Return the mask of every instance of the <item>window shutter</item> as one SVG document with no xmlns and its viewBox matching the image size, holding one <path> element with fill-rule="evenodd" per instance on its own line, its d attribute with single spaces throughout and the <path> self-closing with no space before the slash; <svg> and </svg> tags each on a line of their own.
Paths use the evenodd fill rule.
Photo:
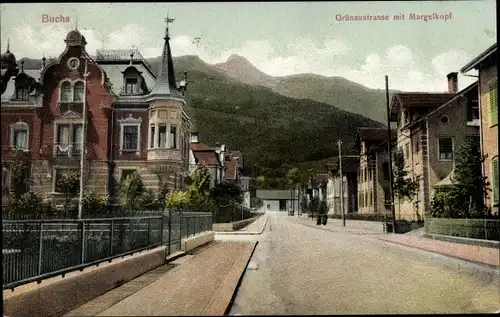
<svg viewBox="0 0 500 317">
<path fill-rule="evenodd" d="M 489 97 L 490 121 L 490 125 L 494 125 L 498 123 L 498 106 L 497 85 L 497 81 L 494 81 L 494 82 L 490 84 Z"/>
<path fill-rule="evenodd" d="M 493 201 L 494 204 L 498 204 L 499 200 L 499 193 L 500 195 L 499 188 L 499 172 L 498 157 L 494 159 L 493 158 L 492 167 L 492 173 Z"/>
</svg>

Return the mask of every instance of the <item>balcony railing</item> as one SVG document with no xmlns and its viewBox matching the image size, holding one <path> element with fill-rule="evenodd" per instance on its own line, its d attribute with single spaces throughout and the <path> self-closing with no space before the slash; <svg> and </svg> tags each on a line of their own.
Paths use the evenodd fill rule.
<svg viewBox="0 0 500 317">
<path fill-rule="evenodd" d="M 82 147 L 81 143 L 80 143 L 72 142 L 74 143 L 66 144 L 56 143 L 54 147 L 54 156 L 59 157 L 78 157 L 81 155 L 82 151 Z"/>
<path fill-rule="evenodd" d="M 177 149 L 161 148 L 153 148 L 148 150 L 147 160 L 174 160 L 179 161 L 182 159 L 181 155 L 181 151 Z"/>
<path fill-rule="evenodd" d="M 131 57 L 130 55 L 133 54 L 132 61 L 140 61 L 144 63 L 151 70 L 151 65 L 141 54 L 138 49 L 128 50 L 130 49 L 117 49 L 115 50 L 97 50 L 96 55 L 96 62 L 102 61 L 100 62 L 109 61 L 130 61 Z"/>
</svg>

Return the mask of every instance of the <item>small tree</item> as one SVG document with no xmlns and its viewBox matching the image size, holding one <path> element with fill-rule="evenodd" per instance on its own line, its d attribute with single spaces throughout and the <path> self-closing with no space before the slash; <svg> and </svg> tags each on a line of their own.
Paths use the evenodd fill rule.
<svg viewBox="0 0 500 317">
<path fill-rule="evenodd" d="M 474 142 L 471 141 L 457 149 L 455 156 L 455 168 L 451 186 L 443 188 L 436 189 L 431 205 L 431 215 L 434 217 L 459 218 L 480 218 L 490 216 L 490 211 L 484 204 L 484 198 L 490 190 L 488 181 L 482 174 L 481 164 L 485 158 L 480 153 L 479 146 Z"/>
<path fill-rule="evenodd" d="M 140 201 L 140 197 L 145 193 L 145 187 L 143 182 L 138 172 L 133 172 L 132 174 L 128 175 L 123 184 L 122 190 L 124 197 L 124 205 L 125 209 L 130 210 L 138 210 L 141 206 Z"/>
<path fill-rule="evenodd" d="M 393 194 L 397 197 L 398 201 L 399 209 L 399 213 L 401 207 L 400 205 L 402 201 L 411 200 L 416 194 L 420 185 L 412 179 L 408 177 L 408 172 L 405 168 L 405 161 L 403 153 L 401 151 L 397 151 L 394 155 L 393 183 Z M 417 218 L 419 217 L 417 210 Z"/>
<path fill-rule="evenodd" d="M 69 200 L 74 197 L 78 194 L 80 189 L 79 186 L 80 176 L 78 172 L 74 171 L 68 171 L 62 175 L 60 179 L 56 182 L 56 190 L 61 193 L 65 194 L 65 214 L 68 210 Z"/>
<path fill-rule="evenodd" d="M 232 182 L 223 181 L 218 184 L 213 188 L 211 189 L 210 194 L 217 206 L 221 207 L 227 205 L 234 203 L 242 203 L 243 200 L 241 188 L 236 184 Z"/>
<path fill-rule="evenodd" d="M 180 209 L 187 207 L 189 204 L 189 197 L 187 192 L 184 192 L 177 191 L 166 194 L 165 201 L 165 207 L 170 209 L 171 208 L 182 208 Z"/>
<path fill-rule="evenodd" d="M 11 189 L 13 194 L 16 199 L 18 199 L 25 193 L 29 191 L 29 183 L 30 179 L 29 174 L 30 173 L 31 161 L 29 155 L 23 151 L 18 150 L 13 153 L 13 161 L 10 168 L 11 178 Z"/>
<path fill-rule="evenodd" d="M 83 210 L 85 213 L 92 214 L 102 214 L 106 213 L 109 209 L 107 198 L 99 196 L 93 192 L 90 192 L 84 195 L 82 205 L 83 203 Z"/>
<path fill-rule="evenodd" d="M 191 174 L 188 180 L 189 185 L 187 190 L 187 194 L 190 202 L 188 207 L 202 211 L 213 211 L 214 203 L 212 198 L 210 195 L 210 173 L 207 167 L 203 165 L 201 165 Z"/>
</svg>

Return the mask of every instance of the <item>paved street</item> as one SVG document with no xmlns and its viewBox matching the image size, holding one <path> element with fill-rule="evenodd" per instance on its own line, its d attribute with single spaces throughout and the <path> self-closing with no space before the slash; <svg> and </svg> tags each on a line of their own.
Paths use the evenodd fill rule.
<svg viewBox="0 0 500 317">
<path fill-rule="evenodd" d="M 232 315 L 327 314 L 382 314 L 445 313 L 489 313 L 500 309 L 500 286 L 492 284 L 491 279 L 485 278 L 484 270 L 492 273 L 493 269 L 440 255 L 392 244 L 375 238 L 378 234 L 366 234 L 343 231 L 334 232 L 300 224 L 296 218 L 288 216 L 284 213 L 268 213 L 269 218 L 264 234 L 257 236 L 232 236 L 235 240 L 258 239 L 259 243 L 246 272 L 230 313 Z M 216 238 L 230 240 L 229 236 Z"/>
</svg>

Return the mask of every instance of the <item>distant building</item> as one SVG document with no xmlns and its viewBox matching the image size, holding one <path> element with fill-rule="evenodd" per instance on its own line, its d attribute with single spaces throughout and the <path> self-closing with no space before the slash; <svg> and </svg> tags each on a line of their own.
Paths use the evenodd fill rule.
<svg viewBox="0 0 500 317">
<path fill-rule="evenodd" d="M 419 217 L 423 219 L 429 216 L 431 201 L 435 187 L 451 184 L 455 162 L 455 151 L 469 140 L 479 142 L 478 86 L 476 82 L 457 93 L 457 73 L 450 73 L 448 77 L 449 91 L 445 93 L 394 93 L 391 104 L 392 119 L 397 122 L 397 144 L 395 150 L 403 153 L 405 161 L 405 168 L 409 173 L 408 177 L 416 181 L 419 187 L 415 197 L 399 202 L 395 196 L 395 204 L 396 218 L 415 220 Z"/>
<path fill-rule="evenodd" d="M 359 165 L 357 178 L 358 180 L 357 188 L 358 194 L 357 204 L 358 208 L 358 213 L 363 214 L 374 214 L 372 213 L 382 214 L 390 212 L 389 157 L 387 144 L 388 134 L 387 128 L 358 128 L 356 139 L 356 146 L 359 152 Z M 391 136 L 395 136 L 395 131 L 393 131 Z"/>
<path fill-rule="evenodd" d="M 486 199 L 486 205 L 491 207 L 493 212 L 498 212 L 498 207 L 500 196 L 499 186 L 500 186 L 498 158 L 498 97 L 497 90 L 498 86 L 497 77 L 497 44 L 495 43 L 461 69 L 461 73 L 466 73 L 473 69 L 478 70 L 479 80 L 479 114 L 481 134 L 481 146 L 482 152 L 486 157 L 483 166 L 484 174 L 491 185 L 492 190 Z"/>
<path fill-rule="evenodd" d="M 298 208 L 298 195 L 297 191 L 291 190 L 257 190 L 256 197 L 262 199 L 264 209 L 272 211 L 287 211 L 294 207 L 297 212 Z"/>
<path fill-rule="evenodd" d="M 225 151 L 225 145 L 222 145 L 220 148 L 210 147 L 206 145 L 199 142 L 198 133 L 196 132 L 192 132 L 190 141 L 189 162 L 189 172 L 192 173 L 195 171 L 198 166 L 203 165 L 207 167 L 209 171 L 210 175 L 210 188 L 215 187 L 222 180 L 224 173 L 223 159 Z"/>
<path fill-rule="evenodd" d="M 341 185 L 339 162 L 338 158 L 333 159 L 328 168 L 330 174 L 328 180 L 326 191 L 326 196 L 328 208 L 328 214 L 337 215 L 341 215 L 342 211 L 341 206 L 343 206 L 344 213 L 355 213 L 358 211 L 357 200 L 357 174 L 359 163 L 359 156 L 357 157 L 347 157 L 342 159 L 342 176 L 343 184 Z M 341 203 L 341 198 L 344 201 Z"/>
</svg>

